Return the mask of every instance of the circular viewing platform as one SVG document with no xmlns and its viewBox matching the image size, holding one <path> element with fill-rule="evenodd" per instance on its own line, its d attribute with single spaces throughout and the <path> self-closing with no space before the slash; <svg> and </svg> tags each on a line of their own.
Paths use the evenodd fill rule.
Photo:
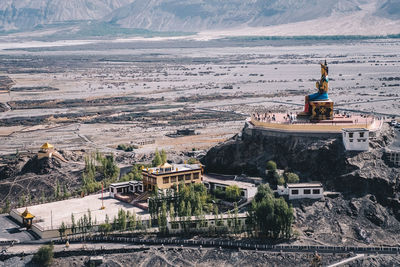
<svg viewBox="0 0 400 267">
<path fill-rule="evenodd" d="M 255 113 L 246 121 L 252 126 L 258 128 L 269 129 L 277 131 L 294 132 L 298 132 L 329 133 L 341 133 L 342 129 L 359 128 L 363 128 L 368 130 L 371 132 L 375 132 L 381 129 L 383 122 L 383 120 L 371 115 L 349 115 L 335 114 L 333 120 L 326 120 L 312 121 L 305 118 L 299 117 L 295 114 L 277 113 L 270 112 L 268 113 Z"/>
</svg>

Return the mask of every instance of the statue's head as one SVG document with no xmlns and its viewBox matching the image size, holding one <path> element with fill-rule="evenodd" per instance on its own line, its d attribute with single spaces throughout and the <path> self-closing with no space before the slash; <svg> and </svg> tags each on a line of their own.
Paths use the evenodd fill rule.
<svg viewBox="0 0 400 267">
<path fill-rule="evenodd" d="M 321 75 L 326 76 L 328 76 L 328 68 L 326 60 L 325 61 L 324 65 L 323 63 L 320 63 L 321 67 Z"/>
</svg>

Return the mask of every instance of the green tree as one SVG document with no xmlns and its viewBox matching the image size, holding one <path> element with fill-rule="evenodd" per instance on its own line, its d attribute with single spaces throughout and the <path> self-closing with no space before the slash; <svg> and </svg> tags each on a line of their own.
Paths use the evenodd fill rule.
<svg viewBox="0 0 400 267">
<path fill-rule="evenodd" d="M 236 201 L 234 204 L 234 223 L 233 221 L 234 227 L 234 232 L 237 233 L 238 233 L 240 229 L 239 228 L 239 224 L 238 211 L 238 207 Z"/>
<path fill-rule="evenodd" d="M 192 203 L 188 202 L 186 208 L 186 216 L 190 217 L 191 215 L 192 217 L 192 211 L 191 204 Z"/>
<path fill-rule="evenodd" d="M 270 237 L 275 239 L 280 237 L 289 238 L 291 234 L 291 226 L 293 222 L 293 210 L 286 202 L 283 198 L 275 198 L 272 191 L 268 185 L 263 185 L 258 188 L 258 191 L 253 201 L 248 215 L 248 223 L 252 225 L 255 232 L 259 235 Z"/>
<path fill-rule="evenodd" d="M 232 201 L 237 201 L 240 197 L 240 188 L 236 185 L 231 185 L 227 187 L 226 186 L 225 195 L 226 193 L 226 198 Z"/>
<path fill-rule="evenodd" d="M 110 233 L 112 229 L 112 227 L 110 223 L 102 223 L 104 224 L 100 224 L 99 227 L 99 231 L 104 235 L 108 235 L 109 231 Z"/>
<path fill-rule="evenodd" d="M 133 231 L 136 229 L 137 223 L 136 218 L 136 214 L 133 210 L 133 214 L 129 217 L 129 228 L 132 232 Z"/>
<path fill-rule="evenodd" d="M 277 165 L 274 161 L 270 160 L 271 161 L 268 161 L 266 165 L 266 169 L 269 171 L 276 171 L 277 169 Z"/>
<path fill-rule="evenodd" d="M 287 183 L 298 183 L 299 181 L 300 180 L 298 175 L 294 173 L 288 172 L 290 173 L 286 173 L 286 179 Z"/>
<path fill-rule="evenodd" d="M 159 152 L 158 153 L 158 148 L 157 150 L 156 148 L 154 157 L 152 161 L 152 166 L 155 167 L 156 167 L 162 164 L 162 159 Z"/>
<path fill-rule="evenodd" d="M 285 184 L 285 180 L 284 177 L 280 176 L 279 177 L 276 182 L 278 186 L 279 185 L 284 185 Z"/>
<path fill-rule="evenodd" d="M 160 164 L 163 164 L 167 162 L 167 155 L 165 150 L 163 149 L 162 148 L 161 153 L 160 158 L 161 156 L 161 161 L 162 163 Z"/>
<path fill-rule="evenodd" d="M 19 205 L 20 207 L 25 206 L 26 202 L 26 196 L 23 194 L 24 195 L 20 196 L 19 201 Z"/>
<path fill-rule="evenodd" d="M 167 211 L 166 204 L 167 203 L 163 202 L 161 207 L 161 211 L 159 217 L 158 215 L 158 219 L 159 231 L 162 233 L 166 233 L 167 229 Z"/>
<path fill-rule="evenodd" d="M 125 211 L 122 209 L 120 209 L 118 213 L 118 229 L 121 231 L 125 231 L 127 226 L 127 217 Z"/>
<path fill-rule="evenodd" d="M 103 174 L 105 178 L 111 180 L 113 183 L 118 178 L 120 171 L 114 160 L 114 156 L 112 155 L 107 155 L 101 162 L 102 164 Z"/>
<path fill-rule="evenodd" d="M 91 213 L 90 209 L 88 209 L 88 214 L 87 219 L 88 217 L 87 224 L 87 230 L 90 231 L 93 225 Z"/>
<path fill-rule="evenodd" d="M 3 209 L 4 214 L 5 213 L 9 213 L 10 211 L 10 202 L 8 198 L 6 200 L 5 207 Z"/>
<path fill-rule="evenodd" d="M 66 231 L 66 227 L 64 222 L 62 222 L 61 225 L 58 230 L 59 232 L 60 238 L 62 239 Z"/>
<path fill-rule="evenodd" d="M 41 196 L 41 202 L 44 203 L 45 203 L 46 199 L 44 191 L 42 191 Z"/>
<path fill-rule="evenodd" d="M 186 210 L 185 203 L 182 199 L 180 202 L 178 213 L 180 218 L 181 217 L 182 217 L 186 215 Z"/>
<path fill-rule="evenodd" d="M 58 179 L 56 181 L 55 195 L 55 199 L 59 199 L 60 195 L 60 185 Z"/>
<path fill-rule="evenodd" d="M 34 254 L 33 261 L 39 265 L 40 266 L 50 266 L 53 260 L 54 253 L 53 252 L 53 248 L 54 248 L 53 244 L 49 244 L 51 245 L 44 245 L 40 247 L 38 251 Z"/>
<path fill-rule="evenodd" d="M 76 232 L 76 228 L 75 219 L 73 213 L 71 213 L 71 231 L 74 235 Z"/>
<path fill-rule="evenodd" d="M 175 219 L 176 215 L 174 205 L 171 201 L 169 209 L 169 213 L 170 221 L 173 221 Z"/>
</svg>

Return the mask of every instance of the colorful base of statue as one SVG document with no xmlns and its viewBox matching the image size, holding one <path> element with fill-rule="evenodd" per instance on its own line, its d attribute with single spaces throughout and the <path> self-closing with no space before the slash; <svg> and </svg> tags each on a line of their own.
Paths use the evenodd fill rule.
<svg viewBox="0 0 400 267">
<path fill-rule="evenodd" d="M 333 120 L 333 103 L 334 102 L 329 99 L 328 100 L 310 101 L 309 104 L 311 116 L 310 114 L 310 120 Z"/>
</svg>

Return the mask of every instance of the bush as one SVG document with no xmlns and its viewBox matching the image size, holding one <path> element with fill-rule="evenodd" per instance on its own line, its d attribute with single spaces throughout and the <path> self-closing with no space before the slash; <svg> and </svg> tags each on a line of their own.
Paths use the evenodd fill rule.
<svg viewBox="0 0 400 267">
<path fill-rule="evenodd" d="M 285 184 L 285 180 L 281 175 L 277 180 L 277 185 L 284 185 Z"/>
<path fill-rule="evenodd" d="M 198 163 L 198 160 L 194 158 L 190 158 L 188 161 L 188 164 L 194 164 Z"/>
<path fill-rule="evenodd" d="M 225 192 L 227 200 L 232 201 L 237 201 L 240 197 L 240 188 L 236 185 L 231 185 L 226 188 Z"/>
<path fill-rule="evenodd" d="M 297 174 L 293 173 L 290 173 L 290 172 L 286 174 L 286 179 L 287 183 L 298 183 L 299 181 L 299 176 Z"/>
<path fill-rule="evenodd" d="M 54 248 L 53 244 L 49 244 L 51 245 L 45 245 L 39 248 L 39 249 L 35 254 L 33 258 L 33 261 L 39 265 L 42 266 L 50 266 L 52 262 L 54 254 L 53 252 L 53 248 Z"/>
<path fill-rule="evenodd" d="M 122 150 L 126 152 L 130 152 L 133 151 L 133 150 L 138 148 L 138 147 L 134 145 L 130 145 L 120 144 L 117 146 L 117 150 Z"/>
<path fill-rule="evenodd" d="M 266 165 L 266 169 L 269 171 L 275 171 L 277 169 L 277 165 L 274 161 L 270 160 L 271 161 L 268 161 Z"/>
<path fill-rule="evenodd" d="M 126 150 L 126 146 L 123 144 L 121 144 L 117 146 L 117 150 L 124 150 L 125 151 Z"/>
</svg>

